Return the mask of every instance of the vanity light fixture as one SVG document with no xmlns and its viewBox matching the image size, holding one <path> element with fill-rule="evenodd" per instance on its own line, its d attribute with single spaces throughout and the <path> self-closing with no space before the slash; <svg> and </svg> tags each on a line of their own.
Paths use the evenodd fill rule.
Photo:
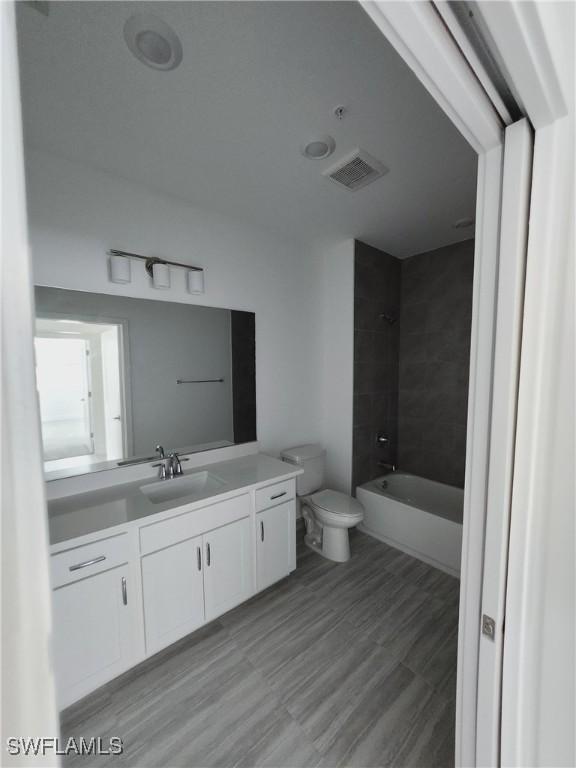
<svg viewBox="0 0 576 768">
<path fill-rule="evenodd" d="M 129 280 L 120 280 L 114 279 L 112 264 L 118 261 L 126 262 L 128 266 L 127 271 L 130 276 L 130 259 L 138 259 L 144 261 L 145 270 L 151 278 L 155 289 L 170 289 L 170 267 L 176 267 L 187 271 L 187 285 L 189 293 L 198 294 L 204 292 L 204 269 L 200 267 L 155 257 L 147 257 L 139 254 L 113 249 L 109 249 L 111 269 L 111 280 L 115 282 L 129 282 Z"/>
<path fill-rule="evenodd" d="M 158 262 L 153 263 L 151 268 L 153 285 L 156 289 L 170 289 L 170 272 L 169 267 L 166 263 Z"/>
<path fill-rule="evenodd" d="M 188 292 L 192 294 L 200 294 L 204 293 L 205 288 L 204 281 L 204 270 L 192 270 L 187 272 L 187 282 Z"/>
<path fill-rule="evenodd" d="M 131 281 L 131 261 L 123 256 L 111 253 L 109 260 L 110 278 L 111 282 L 123 284 L 130 283 Z"/>
</svg>

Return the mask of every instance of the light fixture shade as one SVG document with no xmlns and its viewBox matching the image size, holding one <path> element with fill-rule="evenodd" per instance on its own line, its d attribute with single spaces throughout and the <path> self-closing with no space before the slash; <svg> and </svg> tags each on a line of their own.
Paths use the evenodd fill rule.
<svg viewBox="0 0 576 768">
<path fill-rule="evenodd" d="M 118 255 L 110 255 L 109 260 L 109 274 L 111 282 L 123 284 L 131 282 L 131 263 L 129 258 Z"/>
<path fill-rule="evenodd" d="M 205 289 L 204 270 L 190 270 L 187 274 L 187 279 L 188 289 L 189 293 L 194 294 L 199 294 L 204 293 Z"/>
<path fill-rule="evenodd" d="M 153 286 L 157 289 L 170 289 L 170 271 L 168 265 L 160 263 L 154 263 L 152 267 L 153 279 Z"/>
</svg>

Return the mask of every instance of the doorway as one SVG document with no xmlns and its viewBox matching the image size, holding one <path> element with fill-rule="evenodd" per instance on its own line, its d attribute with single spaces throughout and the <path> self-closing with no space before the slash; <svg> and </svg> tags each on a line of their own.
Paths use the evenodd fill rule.
<svg viewBox="0 0 576 768">
<path fill-rule="evenodd" d="M 42 430 L 45 471 L 74 469 L 122 458 L 127 439 L 125 398 L 124 393 L 125 367 L 122 352 L 122 325 L 117 323 L 101 323 L 68 319 L 38 318 L 35 341 L 37 382 Z"/>
</svg>

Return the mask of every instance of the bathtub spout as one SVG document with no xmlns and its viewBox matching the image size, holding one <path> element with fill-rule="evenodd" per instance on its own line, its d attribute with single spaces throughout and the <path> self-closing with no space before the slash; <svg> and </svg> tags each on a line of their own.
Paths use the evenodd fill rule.
<svg viewBox="0 0 576 768">
<path fill-rule="evenodd" d="M 379 467 L 384 469 L 388 471 L 389 472 L 395 472 L 397 469 L 396 465 L 394 464 L 378 461 L 377 463 Z"/>
</svg>

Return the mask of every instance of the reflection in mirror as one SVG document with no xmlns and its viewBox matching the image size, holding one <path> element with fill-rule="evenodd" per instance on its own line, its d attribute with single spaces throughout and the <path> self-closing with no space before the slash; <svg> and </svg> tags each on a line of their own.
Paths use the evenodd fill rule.
<svg viewBox="0 0 576 768">
<path fill-rule="evenodd" d="M 36 372 L 41 414 L 45 469 L 49 479 L 125 465 L 137 459 L 154 459 L 156 444 L 168 451 L 192 452 L 256 440 L 255 363 L 255 318 L 254 313 L 43 287 L 36 287 Z"/>
</svg>

